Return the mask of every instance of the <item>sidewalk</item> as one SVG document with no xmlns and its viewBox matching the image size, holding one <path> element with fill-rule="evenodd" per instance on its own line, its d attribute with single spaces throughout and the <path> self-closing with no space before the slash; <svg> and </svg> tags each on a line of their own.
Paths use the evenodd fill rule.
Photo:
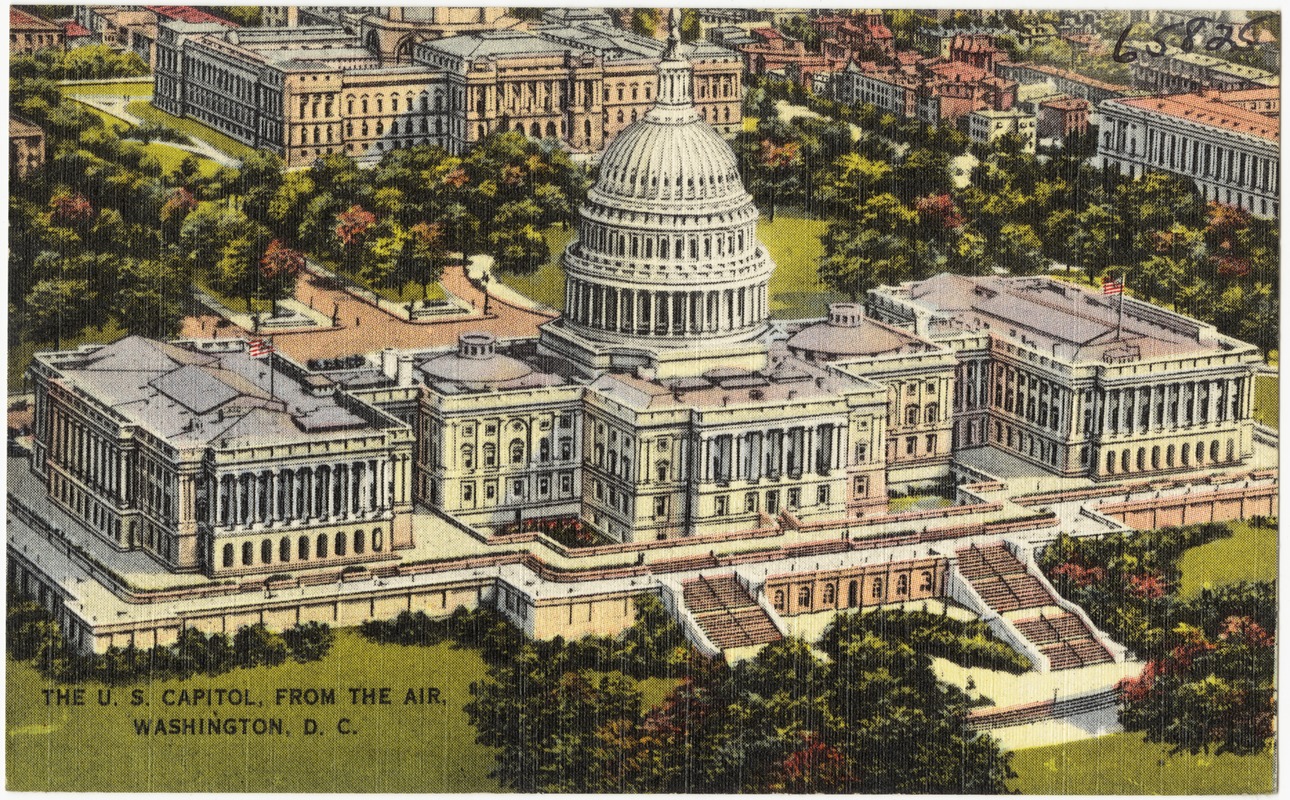
<svg viewBox="0 0 1290 800">
<path fill-rule="evenodd" d="M 114 95 L 95 95 L 73 94 L 70 98 L 115 117 L 132 126 L 142 125 L 143 120 L 127 111 L 128 102 L 143 101 L 151 101 L 151 95 L 146 96 L 138 95 L 131 96 L 129 101 L 119 99 Z M 217 149 L 195 136 L 185 134 L 193 144 L 185 144 L 159 141 L 155 142 L 198 155 L 213 161 L 223 166 L 240 167 L 242 162 Z"/>
<path fill-rule="evenodd" d="M 560 311 L 546 304 L 538 302 L 515 290 L 497 278 L 493 271 L 494 258 L 484 254 L 478 254 L 470 257 L 465 268 L 467 277 L 477 284 L 485 285 L 491 298 L 516 308 L 547 316 L 553 319 L 561 315 Z"/>
<path fill-rule="evenodd" d="M 306 270 L 312 275 L 334 283 L 344 292 L 403 322 L 414 324 L 431 324 L 447 321 L 458 321 L 471 318 L 484 318 L 484 313 L 476 308 L 476 304 L 463 299 L 441 282 L 445 296 L 443 311 L 426 312 L 427 306 L 421 301 L 402 303 L 390 300 L 321 265 L 311 258 L 306 258 Z M 419 303 L 423 315 L 415 318 L 413 313 Z"/>
</svg>

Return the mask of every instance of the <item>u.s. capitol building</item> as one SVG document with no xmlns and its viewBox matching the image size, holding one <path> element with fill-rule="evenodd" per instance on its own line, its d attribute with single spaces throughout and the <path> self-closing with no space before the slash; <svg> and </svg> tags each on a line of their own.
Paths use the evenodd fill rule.
<svg viewBox="0 0 1290 800">
<path fill-rule="evenodd" d="M 766 564 L 740 575 L 749 603 L 783 616 L 949 595 L 955 567 L 946 550 L 908 548 L 871 564 L 860 547 L 890 520 L 888 494 L 981 475 L 965 462 L 986 451 L 1038 473 L 1090 482 L 1239 468 L 1254 455 L 1253 383 L 1259 351 L 1204 324 L 1137 300 L 1109 298 L 1048 277 L 938 277 L 871 291 L 865 303 L 835 303 L 826 319 L 771 322 L 767 286 L 775 265 L 756 237 L 757 210 L 739 177 L 735 155 L 692 104 L 690 68 L 672 43 L 659 68 L 657 103 L 609 145 L 565 256 L 566 312 L 529 338 L 501 341 L 485 333 L 465 333 L 454 348 L 415 352 L 383 350 L 362 368 L 328 372 L 307 369 L 279 353 L 256 361 L 241 340 L 151 342 L 138 338 L 36 356 L 29 374 L 36 392 L 32 470 L 10 478 L 10 508 L 30 533 L 10 532 L 10 580 L 50 604 L 79 648 L 172 642 L 185 625 L 224 631 L 256 620 L 281 626 L 312 618 L 344 625 L 409 609 L 448 614 L 458 604 L 493 604 L 535 636 L 612 632 L 630 625 L 633 593 L 662 591 L 686 626 L 685 597 L 646 565 L 647 554 L 697 540 L 766 549 Z M 505 549 L 511 537 L 558 521 L 624 546 L 606 552 L 640 560 L 618 571 L 640 580 L 547 576 L 539 554 Z M 775 575 L 771 564 L 811 530 L 831 539 L 837 565 Z"/>
</svg>

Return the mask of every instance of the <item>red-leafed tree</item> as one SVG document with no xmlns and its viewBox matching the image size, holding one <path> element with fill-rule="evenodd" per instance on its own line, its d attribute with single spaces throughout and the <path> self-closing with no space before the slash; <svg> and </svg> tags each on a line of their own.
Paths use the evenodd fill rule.
<svg viewBox="0 0 1290 800">
<path fill-rule="evenodd" d="M 786 792 L 795 794 L 816 793 L 841 793 L 849 791 L 852 783 L 845 757 L 840 751 L 813 735 L 808 735 L 801 747 L 794 751 L 777 767 L 770 787 L 775 791 Z"/>
<path fill-rule="evenodd" d="M 306 258 L 303 253 L 285 246 L 279 239 L 273 239 L 267 247 L 260 261 L 259 269 L 260 277 L 260 293 L 268 300 L 275 301 L 291 295 L 294 289 L 296 278 L 305 267 Z"/>
<path fill-rule="evenodd" d="M 55 225 L 75 226 L 85 223 L 93 219 L 95 212 L 90 202 L 79 192 L 64 191 L 56 194 L 50 199 L 51 221 Z"/>
</svg>

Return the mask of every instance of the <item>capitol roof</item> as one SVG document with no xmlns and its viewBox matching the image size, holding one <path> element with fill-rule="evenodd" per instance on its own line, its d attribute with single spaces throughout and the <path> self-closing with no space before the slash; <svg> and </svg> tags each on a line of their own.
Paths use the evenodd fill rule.
<svg viewBox="0 0 1290 800">
<path fill-rule="evenodd" d="M 46 354 L 37 357 L 58 370 L 61 383 L 83 391 L 124 420 L 177 447 L 197 447 L 212 444 L 276 444 L 306 440 L 336 431 L 379 430 L 378 425 L 353 409 L 339 404 L 331 393 L 316 395 L 272 360 L 251 358 L 244 348 L 220 340 L 220 349 L 156 341 L 138 336 L 129 337 L 88 351 Z M 277 370 L 271 384 L 270 370 Z"/>
</svg>

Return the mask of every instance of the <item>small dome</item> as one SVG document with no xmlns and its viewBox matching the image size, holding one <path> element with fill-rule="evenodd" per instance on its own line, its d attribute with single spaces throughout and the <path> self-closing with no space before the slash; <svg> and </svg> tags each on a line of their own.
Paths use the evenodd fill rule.
<svg viewBox="0 0 1290 800">
<path fill-rule="evenodd" d="M 794 355 L 809 355 L 820 360 L 830 360 L 841 357 L 871 355 L 897 351 L 915 341 L 897 330 L 866 317 L 860 303 L 835 303 L 830 305 L 828 321 L 816 323 L 801 330 L 788 339 L 786 346 Z"/>
<path fill-rule="evenodd" d="M 520 360 L 496 353 L 496 337 L 486 333 L 464 333 L 459 338 L 457 352 L 440 355 L 421 364 L 419 368 L 430 382 L 445 381 L 459 383 L 472 388 L 482 388 L 523 378 L 534 372 L 531 366 Z"/>
</svg>

